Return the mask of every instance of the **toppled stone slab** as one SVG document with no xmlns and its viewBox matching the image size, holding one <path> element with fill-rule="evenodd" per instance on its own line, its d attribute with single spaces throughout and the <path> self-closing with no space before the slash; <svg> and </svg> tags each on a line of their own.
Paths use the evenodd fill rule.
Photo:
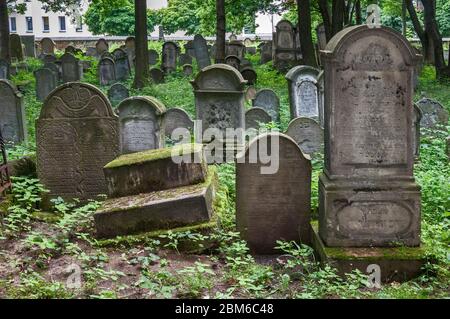
<svg viewBox="0 0 450 319">
<path fill-rule="evenodd" d="M 110 197 L 120 197 L 169 189 L 183 186 L 196 184 L 205 182 L 207 173 L 207 166 L 204 158 L 202 145 L 196 144 L 184 144 L 184 145 L 129 154 L 123 155 L 108 164 L 104 168 L 104 172 Z"/>
<path fill-rule="evenodd" d="M 134 234 L 156 230 L 167 229 L 202 223 L 209 221 L 212 215 L 212 206 L 214 195 L 214 190 L 217 177 L 216 176 L 215 168 L 210 167 L 207 180 L 203 183 L 137 195 L 117 198 L 112 198 L 105 201 L 102 206 L 94 215 L 95 224 L 97 232 L 97 236 L 101 238 L 110 238 L 116 236 Z"/>
</svg>

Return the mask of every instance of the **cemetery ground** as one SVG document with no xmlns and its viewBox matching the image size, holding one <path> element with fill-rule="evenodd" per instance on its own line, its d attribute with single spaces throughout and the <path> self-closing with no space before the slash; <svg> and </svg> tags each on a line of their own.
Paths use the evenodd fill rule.
<svg viewBox="0 0 450 319">
<path fill-rule="evenodd" d="M 409 282 L 384 284 L 380 289 L 366 287 L 367 275 L 360 272 L 353 272 L 342 278 L 329 266 L 320 267 L 314 258 L 311 248 L 287 242 L 278 242 L 283 255 L 272 258 L 250 256 L 245 242 L 240 240 L 235 225 L 235 167 L 233 163 L 216 166 L 219 178 L 215 203 L 215 222 L 210 225 L 103 240 L 96 239 L 93 224 L 93 215 L 103 198 L 94 199 L 83 206 L 57 200 L 51 209 L 41 204 L 41 197 L 46 192 L 35 177 L 33 163 L 22 167 L 30 172 L 29 177 L 15 177 L 13 190 L 7 201 L 1 202 L 2 222 L 0 236 L 0 298 L 441 298 L 450 296 L 450 257 L 448 249 L 450 242 L 450 166 L 446 151 L 445 141 L 450 129 L 449 125 L 445 131 L 432 132 L 421 140 L 420 158 L 416 160 L 415 177 L 422 190 L 422 240 L 428 261 L 420 277 Z M 33 72 L 42 65 L 38 59 L 27 59 L 28 71 L 22 71 L 11 79 L 24 93 L 29 135 L 28 143 L 9 149 L 9 160 L 26 156 L 35 157 L 35 120 L 39 114 L 42 103 L 36 100 Z M 181 107 L 193 117 L 195 112 L 193 92 L 189 80 L 179 67 L 176 72 L 167 76 L 164 84 L 149 85 L 139 92 L 131 90 L 130 95 L 146 95 L 156 97 L 168 107 Z M 258 77 L 257 88 L 272 88 L 280 98 L 281 124 L 269 123 L 266 128 L 285 131 L 290 119 L 288 89 L 284 76 L 272 69 L 271 63 L 259 65 L 257 56 L 246 55 L 254 64 Z M 415 100 L 419 99 L 422 93 L 441 102 L 450 112 L 450 83 L 440 83 L 434 80 L 434 68 L 424 67 Z M 313 160 L 312 201 L 313 220 L 317 218 L 318 196 L 318 177 L 322 169 L 322 160 L 317 158 Z M 97 62 L 92 58 L 92 67 L 82 80 L 98 86 L 106 93 L 109 86 L 100 86 L 96 74 Z M 76 274 L 81 273 L 81 285 L 76 288 Z M 159 51 L 162 43 L 152 43 Z M 130 78 L 126 84 L 130 88 Z"/>
</svg>

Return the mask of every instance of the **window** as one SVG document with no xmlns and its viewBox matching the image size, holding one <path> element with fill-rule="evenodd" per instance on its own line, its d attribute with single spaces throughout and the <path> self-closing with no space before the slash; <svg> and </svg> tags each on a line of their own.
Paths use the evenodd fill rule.
<svg viewBox="0 0 450 319">
<path fill-rule="evenodd" d="M 66 30 L 66 17 L 64 16 L 60 16 L 59 18 L 59 22 L 60 32 L 65 32 Z"/>
<path fill-rule="evenodd" d="M 76 28 L 76 32 L 81 32 L 83 31 L 83 27 L 82 18 L 81 15 L 78 19 L 77 17 Z"/>
<path fill-rule="evenodd" d="M 50 30 L 49 21 L 49 17 L 42 17 L 43 23 L 43 32 L 49 32 Z"/>
<path fill-rule="evenodd" d="M 11 17 L 10 20 L 10 31 L 12 32 L 16 32 L 17 30 L 16 17 Z"/>
<path fill-rule="evenodd" d="M 25 18 L 26 20 L 26 31 L 29 32 L 33 32 L 33 22 L 32 17 L 27 17 Z"/>
</svg>

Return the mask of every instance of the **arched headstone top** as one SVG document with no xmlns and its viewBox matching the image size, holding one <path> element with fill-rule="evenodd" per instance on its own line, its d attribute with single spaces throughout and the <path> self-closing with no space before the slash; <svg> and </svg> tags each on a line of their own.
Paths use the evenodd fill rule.
<svg viewBox="0 0 450 319">
<path fill-rule="evenodd" d="M 285 75 L 286 79 L 293 81 L 295 81 L 299 75 L 306 75 L 308 74 L 312 76 L 316 83 L 320 70 L 313 67 L 304 65 L 299 65 L 301 66 L 295 66 L 294 68 L 290 69 L 288 73 Z"/>
<path fill-rule="evenodd" d="M 115 63 L 114 59 L 113 59 L 109 57 L 102 57 L 100 61 L 99 60 L 99 64 L 103 64 L 108 63 L 113 64 Z"/>
<path fill-rule="evenodd" d="M 286 20 L 282 20 L 277 23 L 276 28 L 277 30 L 286 31 L 290 31 L 294 29 L 294 26 L 290 21 Z"/>
<path fill-rule="evenodd" d="M 245 85 L 247 82 L 242 76 L 240 72 L 233 67 L 229 65 L 225 64 L 215 64 L 202 69 L 196 76 L 195 80 L 191 81 L 195 91 L 216 91 L 229 92 L 227 91 L 244 92 L 245 90 Z"/>
<path fill-rule="evenodd" d="M 4 90 L 9 90 L 12 95 L 14 95 L 19 98 L 22 97 L 22 94 L 14 84 L 8 80 L 4 79 L 0 79 L 0 92 L 4 92 Z"/>
<path fill-rule="evenodd" d="M 118 107 L 119 113 L 120 114 L 122 115 L 125 109 L 130 105 L 144 105 L 148 106 L 149 109 L 153 109 L 156 115 L 161 115 L 166 112 L 166 108 L 164 104 L 156 98 L 148 96 L 134 96 L 126 99 L 121 102 Z"/>
<path fill-rule="evenodd" d="M 178 44 L 175 42 L 171 41 L 167 41 L 163 43 L 163 48 L 170 45 L 170 46 L 174 46 L 178 51 L 179 49 Z"/>
<path fill-rule="evenodd" d="M 414 66 L 420 61 L 420 56 L 418 56 L 408 40 L 394 29 L 382 26 L 375 28 L 371 28 L 365 24 L 346 28 L 335 35 L 328 43 L 324 51 L 321 52 L 323 58 L 341 62 L 351 63 L 354 69 L 363 68 L 373 70 L 380 68 L 380 70 L 395 67 L 399 68 L 401 65 Z M 357 41 L 365 38 L 365 41 Z"/>
<path fill-rule="evenodd" d="M 45 100 L 40 114 L 39 119 L 77 118 L 84 117 L 88 118 L 91 117 L 117 117 L 114 113 L 111 105 L 108 99 L 101 90 L 90 84 L 75 82 L 69 82 L 58 87 L 50 93 Z"/>
<path fill-rule="evenodd" d="M 64 53 L 60 58 L 60 61 L 63 62 L 74 62 L 79 60 L 72 54 L 73 53 L 68 52 Z"/>
</svg>

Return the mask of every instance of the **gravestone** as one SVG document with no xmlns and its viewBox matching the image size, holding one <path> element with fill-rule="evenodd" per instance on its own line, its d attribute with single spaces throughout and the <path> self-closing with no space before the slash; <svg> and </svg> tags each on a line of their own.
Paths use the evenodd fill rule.
<svg viewBox="0 0 450 319">
<path fill-rule="evenodd" d="M 297 60 L 298 50 L 296 46 L 296 38 L 294 26 L 293 27 L 292 23 L 286 20 L 281 20 L 276 26 L 276 31 L 274 34 L 273 44 L 274 48 L 273 56 L 274 66 L 277 70 L 284 72 L 288 70 L 296 64 L 297 64 Z"/>
<path fill-rule="evenodd" d="M 130 75 L 130 67 L 128 57 L 126 52 L 122 49 L 117 49 L 113 51 L 115 66 L 115 72 L 116 78 L 118 81 L 122 81 L 128 79 Z"/>
<path fill-rule="evenodd" d="M 157 51 L 152 49 L 150 50 L 149 51 L 149 63 L 150 65 L 154 65 L 158 63 L 159 59 L 159 55 Z"/>
<path fill-rule="evenodd" d="M 280 101 L 278 97 L 274 91 L 269 89 L 262 89 L 257 92 L 255 97 L 252 103 L 253 107 L 259 107 L 264 109 L 271 117 L 274 122 L 279 122 L 279 117 Z"/>
<path fill-rule="evenodd" d="M 97 55 L 97 51 L 96 47 L 88 47 L 87 46 L 85 55 L 91 57 L 95 57 Z"/>
<path fill-rule="evenodd" d="M 127 87 L 120 83 L 115 83 L 109 88 L 108 93 L 108 97 L 112 105 L 115 106 L 117 105 L 124 100 L 129 97 L 129 91 Z"/>
<path fill-rule="evenodd" d="M 17 59 L 18 62 L 23 61 L 24 57 L 22 42 L 20 36 L 17 34 L 10 34 L 9 43 L 10 41 L 10 55 L 11 59 Z"/>
<path fill-rule="evenodd" d="M 103 58 L 99 61 L 98 65 L 98 69 L 99 81 L 101 85 L 109 85 L 115 82 L 116 80 L 116 75 L 115 71 L 116 69 L 114 60 L 113 60 L 109 58 Z"/>
<path fill-rule="evenodd" d="M 289 71 L 286 75 L 288 83 L 290 103 L 291 119 L 299 117 L 307 117 L 319 120 L 320 116 L 319 111 L 318 90 L 317 83 L 317 78 L 320 71 L 319 70 L 309 66 L 296 66 Z"/>
<path fill-rule="evenodd" d="M 325 167 L 319 183 L 319 234 L 325 246 L 354 247 L 386 247 L 391 245 L 416 246 L 420 245 L 420 187 L 415 183 L 413 174 L 414 154 L 412 143 L 414 138 L 413 117 L 413 72 L 419 60 L 407 39 L 394 30 L 385 27 L 371 28 L 366 25 L 348 27 L 334 36 L 322 53 L 321 59 L 325 70 L 325 147 Z"/>
<path fill-rule="evenodd" d="M 255 55 L 257 51 L 256 48 L 257 47 L 250 46 L 252 47 L 247 47 L 245 48 L 245 52 L 252 55 Z"/>
<path fill-rule="evenodd" d="M 71 82 L 80 81 L 81 76 L 80 72 L 80 68 L 78 59 L 76 57 L 69 53 L 65 53 L 65 54 L 61 56 L 60 60 L 61 62 L 61 66 L 62 82 L 64 83 Z"/>
<path fill-rule="evenodd" d="M 251 129 L 255 129 L 259 130 L 261 124 L 265 124 L 270 122 L 273 120 L 272 119 L 268 113 L 263 108 L 257 107 L 253 107 L 245 112 L 245 128 L 246 130 Z"/>
<path fill-rule="evenodd" d="M 304 117 L 300 117 L 295 119 L 290 122 L 287 130 L 285 134 L 291 137 L 298 145 L 304 154 L 312 155 L 315 153 L 323 153 L 324 141 L 324 135 L 323 130 L 317 122 L 313 119 Z"/>
<path fill-rule="evenodd" d="M 0 79 L 8 79 L 9 77 L 9 70 L 10 66 L 8 62 L 6 60 L 0 59 Z"/>
<path fill-rule="evenodd" d="M 34 35 L 21 35 L 21 40 L 24 47 L 24 53 L 26 57 L 30 57 L 35 58 L 36 56 L 35 37 Z"/>
<path fill-rule="evenodd" d="M 248 60 L 244 58 L 242 60 L 241 58 L 240 67 L 241 69 L 248 68 L 253 68 L 253 66 L 251 62 L 251 61 Z"/>
<path fill-rule="evenodd" d="M 36 81 L 36 96 L 39 101 L 44 101 L 51 91 L 53 91 L 57 86 L 57 75 L 51 70 L 46 68 L 42 68 L 34 72 L 34 74 Z"/>
<path fill-rule="evenodd" d="M 27 132 L 24 106 L 23 101 L 23 97 L 15 85 L 7 80 L 0 80 L 0 129 L 3 134 L 4 142 L 19 143 L 27 140 Z"/>
<path fill-rule="evenodd" d="M 164 72 L 157 68 L 154 68 L 150 69 L 150 76 L 153 83 L 158 84 L 163 83 L 165 78 L 165 76 Z"/>
<path fill-rule="evenodd" d="M 168 41 L 170 42 L 166 42 L 163 44 L 162 55 L 162 63 L 161 68 L 165 73 L 169 73 L 176 70 L 178 57 L 178 52 L 179 50 L 177 44 L 174 42 Z"/>
<path fill-rule="evenodd" d="M 135 37 L 133 36 L 129 36 L 131 37 L 127 37 L 125 41 L 125 46 L 127 50 L 130 50 L 135 51 Z"/>
<path fill-rule="evenodd" d="M 319 115 L 319 123 L 321 127 L 324 127 L 324 110 L 325 98 L 324 79 L 324 72 L 322 69 L 317 77 L 318 99 Z"/>
<path fill-rule="evenodd" d="M 49 54 L 45 54 L 41 56 L 43 63 L 57 63 L 58 61 L 58 60 L 55 55 Z"/>
<path fill-rule="evenodd" d="M 257 92 L 255 87 L 253 86 L 248 86 L 247 90 L 246 88 L 245 99 L 247 101 L 253 101 L 256 97 Z"/>
<path fill-rule="evenodd" d="M 231 56 L 227 56 L 225 59 L 225 63 L 233 67 L 237 70 L 241 70 L 240 69 L 241 60 L 236 56 L 232 55 Z"/>
<path fill-rule="evenodd" d="M 260 62 L 262 64 L 264 64 L 270 61 L 272 61 L 272 54 L 273 56 L 272 47 L 272 41 L 268 41 L 270 42 L 264 42 L 260 47 L 260 55 L 261 53 Z"/>
<path fill-rule="evenodd" d="M 188 114 L 183 109 L 177 108 L 171 108 L 165 112 L 163 119 L 166 137 L 170 138 L 172 141 L 177 142 L 180 140 L 180 136 L 171 136 L 175 130 L 180 128 L 190 130 L 188 131 L 193 132 L 194 128 L 194 123 Z"/>
<path fill-rule="evenodd" d="M 101 57 L 100 56 L 105 52 L 108 52 L 109 48 L 109 44 L 108 43 L 105 39 L 101 38 L 96 43 L 95 48 L 96 46 L 97 56 Z"/>
<path fill-rule="evenodd" d="M 242 42 L 238 41 L 230 41 L 227 46 L 226 48 L 226 52 L 227 56 L 231 56 L 232 55 L 236 56 L 240 59 L 242 60 L 244 57 L 246 52 L 245 50 L 245 46 Z"/>
<path fill-rule="evenodd" d="M 76 54 L 76 48 L 74 46 L 70 45 L 65 48 L 65 53 L 70 53 L 74 55 Z"/>
<path fill-rule="evenodd" d="M 448 111 L 439 102 L 432 99 L 427 98 L 423 98 L 417 102 L 417 106 L 419 107 L 422 112 L 422 119 L 419 125 L 423 128 L 432 129 L 436 129 L 440 125 L 444 126 L 448 125 L 449 115 Z"/>
<path fill-rule="evenodd" d="M 162 124 L 162 116 L 165 111 L 165 106 L 159 101 L 152 97 L 135 96 L 123 100 L 118 107 L 120 125 L 122 154 L 125 154 L 154 149 L 161 148 L 164 146 L 164 127 Z"/>
<path fill-rule="evenodd" d="M 184 45 L 185 52 L 193 58 L 195 58 L 195 53 L 194 42 L 191 40 Z"/>
<path fill-rule="evenodd" d="M 42 38 L 40 42 L 41 52 L 42 54 L 47 55 L 54 55 L 55 45 L 55 44 L 51 38 Z"/>
<path fill-rule="evenodd" d="M 196 110 L 196 120 L 201 121 L 201 132 L 196 132 L 196 139 L 199 140 L 199 133 L 201 137 L 200 143 L 211 144 L 207 147 L 213 147 L 223 142 L 223 150 L 215 149 L 217 158 L 213 159 L 207 155 L 208 164 L 214 161 L 223 161 L 224 152 L 228 154 L 234 151 L 241 146 L 242 140 L 235 141 L 235 136 L 228 136 L 227 128 L 232 129 L 244 129 L 245 122 L 244 109 L 245 81 L 240 73 L 234 68 L 225 64 L 215 64 L 201 70 L 197 75 L 195 80 L 191 81 L 194 91 Z M 210 128 L 218 130 L 217 135 L 211 136 L 203 133 Z M 231 146 L 227 143 L 232 139 Z"/>
<path fill-rule="evenodd" d="M 207 45 L 206 40 L 200 35 L 198 34 L 194 36 L 193 44 L 195 53 L 195 58 L 196 58 L 199 69 L 202 69 L 212 64 L 211 63 L 211 62 Z"/>
<path fill-rule="evenodd" d="M 187 76 L 189 76 L 193 74 L 193 69 L 192 65 L 188 64 L 184 64 L 186 65 L 183 65 L 183 74 Z"/>
<path fill-rule="evenodd" d="M 180 54 L 179 58 L 178 59 L 178 64 L 181 66 L 188 64 L 192 64 L 192 57 L 190 55 L 183 53 L 185 54 Z"/>
<path fill-rule="evenodd" d="M 421 134 L 420 125 L 422 118 L 423 117 L 422 112 L 415 102 L 414 104 L 414 110 L 412 123 L 414 132 L 413 140 L 412 144 L 415 158 L 418 158 L 420 154 L 420 138 Z"/>
<path fill-rule="evenodd" d="M 54 198 L 60 196 L 68 201 L 77 198 L 84 200 L 95 198 L 98 194 L 107 194 L 107 189 L 103 169 L 106 164 L 118 156 L 120 152 L 119 129 L 119 123 L 106 96 L 93 85 L 82 83 L 68 83 L 59 87 L 48 96 L 43 106 L 36 125 L 37 163 L 37 172 L 40 180 L 50 192 L 49 197 Z"/>
<path fill-rule="evenodd" d="M 248 85 L 252 85 L 256 84 L 257 80 L 257 74 L 254 69 L 250 67 L 245 67 L 247 68 L 242 68 L 240 72 L 245 80 L 247 81 Z"/>
<path fill-rule="evenodd" d="M 303 155 L 296 143 L 288 136 L 278 133 L 262 134 L 252 141 L 245 151 L 238 155 L 236 167 L 236 219 L 237 229 L 240 233 L 242 238 L 246 241 L 251 252 L 255 254 L 272 254 L 276 253 L 277 240 L 300 242 L 304 244 L 310 244 L 311 176 L 311 165 L 308 155 Z M 255 157 L 259 149 L 271 148 L 273 153 L 276 145 L 279 146 L 274 156 L 278 156 L 278 170 L 273 174 L 264 174 L 263 168 L 269 165 L 264 163 L 260 157 Z"/>
<path fill-rule="evenodd" d="M 60 72 L 61 73 L 60 67 L 54 63 L 48 62 L 50 63 L 44 63 L 43 69 L 44 68 L 49 69 L 53 72 L 56 77 L 56 82 L 57 84 L 60 80 L 61 76 Z"/>
<path fill-rule="evenodd" d="M 317 52 L 318 64 L 321 65 L 322 65 L 320 58 L 320 52 L 321 50 L 325 50 L 325 49 L 327 42 L 325 28 L 323 22 L 316 27 L 317 45 L 317 49 L 319 52 Z"/>
</svg>

